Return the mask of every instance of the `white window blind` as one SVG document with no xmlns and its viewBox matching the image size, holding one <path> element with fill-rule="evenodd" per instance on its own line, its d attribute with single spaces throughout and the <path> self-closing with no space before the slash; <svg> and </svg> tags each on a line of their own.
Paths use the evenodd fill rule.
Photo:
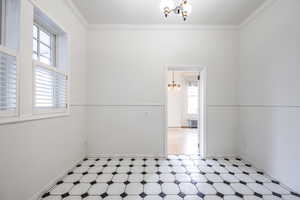
<svg viewBox="0 0 300 200">
<path fill-rule="evenodd" d="M 5 49 L 1 47 L 0 50 L 0 116 L 8 116 L 15 115 L 17 111 L 17 62 L 17 58 L 16 54 Z"/>
<path fill-rule="evenodd" d="M 62 111 L 68 108 L 67 97 L 67 86 L 68 78 L 67 74 L 58 70 L 57 68 L 45 65 L 46 64 L 36 61 L 34 63 L 34 105 L 36 109 L 43 110 L 53 110 L 55 111 L 62 110 Z"/>
</svg>

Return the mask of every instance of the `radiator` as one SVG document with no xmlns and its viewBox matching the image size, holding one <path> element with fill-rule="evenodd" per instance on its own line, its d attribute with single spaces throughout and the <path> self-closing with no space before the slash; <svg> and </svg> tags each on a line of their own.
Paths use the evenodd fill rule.
<svg viewBox="0 0 300 200">
<path fill-rule="evenodd" d="M 188 127 L 191 128 L 198 128 L 198 120 L 188 120 Z"/>
</svg>

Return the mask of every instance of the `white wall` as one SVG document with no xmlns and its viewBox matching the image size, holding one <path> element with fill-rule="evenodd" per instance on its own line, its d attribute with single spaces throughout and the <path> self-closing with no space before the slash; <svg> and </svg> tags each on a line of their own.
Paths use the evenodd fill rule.
<svg viewBox="0 0 300 200">
<path fill-rule="evenodd" d="M 238 109 L 233 105 L 237 105 L 238 61 L 238 31 L 230 28 L 205 28 L 196 30 L 170 29 L 117 28 L 113 29 L 90 30 L 88 34 L 88 97 L 89 112 L 88 149 L 88 154 L 96 154 L 100 153 L 109 154 L 117 153 L 126 154 L 164 154 L 165 116 L 164 110 L 165 100 L 165 65 L 169 64 L 178 65 L 195 65 L 206 66 L 208 70 L 207 92 L 208 112 L 208 155 L 236 154 L 237 113 Z M 118 125 L 123 119 L 132 126 Z M 144 111 L 137 111 L 132 108 L 137 108 Z M 112 108 L 106 105 L 113 105 Z M 220 147 L 216 145 L 222 143 Z"/>
<path fill-rule="evenodd" d="M 77 161 L 85 156 L 86 150 L 85 142 L 86 138 L 85 132 L 86 128 L 86 108 L 79 106 L 71 106 L 71 111 L 70 116 L 66 117 L 31 121 L 13 124 L 0 125 L 0 200 L 20 200 L 28 199 L 32 196 L 65 170 L 69 168 Z M 65 28 L 70 37 L 71 53 L 71 104 L 82 105 L 86 104 L 86 29 L 79 22 L 65 3 L 60 0 L 53 0 L 49 1 L 38 1 L 38 5 L 57 23 Z M 32 70 L 31 63 L 33 5 L 27 0 L 21 0 L 22 3 L 21 8 L 21 73 L 21 96 L 25 98 L 21 102 L 21 113 L 29 118 L 32 114 L 31 103 L 32 85 L 31 76 Z"/>
<path fill-rule="evenodd" d="M 296 191 L 300 191 L 300 174 L 294 172 L 300 168 L 300 163 L 299 146 L 300 136 L 299 132 L 300 128 L 300 81 L 299 77 L 300 71 L 300 28 L 299 24 L 300 14 L 300 0 L 278 0 L 272 6 L 267 9 L 241 30 L 241 49 L 240 90 L 240 116 L 241 120 L 240 127 L 240 138 L 239 142 L 240 146 L 239 150 L 240 154 L 284 183 L 290 186 Z"/>
</svg>

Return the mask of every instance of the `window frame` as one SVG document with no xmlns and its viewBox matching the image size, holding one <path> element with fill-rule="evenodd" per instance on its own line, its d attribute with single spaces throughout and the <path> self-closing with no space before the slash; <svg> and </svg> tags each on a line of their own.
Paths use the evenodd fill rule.
<svg viewBox="0 0 300 200">
<path fill-rule="evenodd" d="M 37 55 L 37 59 L 32 59 L 39 61 L 43 63 L 45 63 L 40 60 L 41 55 L 40 54 L 40 46 L 41 44 L 49 48 L 50 50 L 50 61 L 49 65 L 52 66 L 56 67 L 57 63 L 57 47 L 56 43 L 57 39 L 57 35 L 49 30 L 39 23 L 35 21 L 34 21 L 33 25 L 33 29 L 35 26 L 37 29 L 37 37 L 36 39 L 33 35 L 32 38 L 32 43 L 35 39 L 37 43 L 37 52 L 35 52 L 32 48 L 32 57 L 35 53 Z M 40 39 L 40 31 L 41 31 L 48 35 L 50 39 L 50 46 L 46 44 L 42 41 Z M 47 64 L 46 62 L 45 64 Z"/>
<path fill-rule="evenodd" d="M 70 61 L 69 52 L 70 54 L 70 36 L 64 27 L 49 17 L 48 13 L 46 12 L 37 5 L 34 6 L 34 11 L 32 29 L 32 44 L 34 39 L 33 34 L 33 27 L 36 26 L 40 28 L 44 32 L 50 36 L 52 48 L 50 52 L 52 53 L 51 63 L 50 64 L 40 61 L 40 59 L 37 60 L 33 59 L 33 47 L 32 50 L 32 113 L 32 118 L 47 118 L 64 116 L 68 116 L 70 113 Z M 35 96 L 35 88 L 36 84 L 35 79 L 35 66 L 38 65 L 38 66 L 59 74 L 65 76 L 66 79 L 64 83 L 65 87 L 64 95 L 65 105 L 64 107 L 55 106 L 59 104 L 54 104 L 53 107 L 36 107 Z M 54 79 L 54 84 L 57 84 L 57 75 Z M 60 101 L 58 99 L 55 103 Z"/>
</svg>

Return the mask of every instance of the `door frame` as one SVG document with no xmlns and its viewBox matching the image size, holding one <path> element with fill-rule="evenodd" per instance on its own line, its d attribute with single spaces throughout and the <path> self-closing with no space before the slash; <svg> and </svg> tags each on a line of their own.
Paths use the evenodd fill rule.
<svg viewBox="0 0 300 200">
<path fill-rule="evenodd" d="M 200 124 L 199 129 L 199 139 L 198 143 L 200 146 L 199 151 L 199 155 L 204 158 L 206 157 L 207 149 L 207 68 L 203 66 L 195 65 L 166 65 L 164 70 L 164 74 L 165 92 L 165 131 L 164 142 L 165 146 L 164 149 L 166 157 L 168 154 L 168 72 L 171 71 L 178 71 L 195 72 L 199 72 L 200 74 L 200 83 L 199 92 L 200 96 L 199 101 L 199 116 L 200 122 L 197 122 Z"/>
</svg>

